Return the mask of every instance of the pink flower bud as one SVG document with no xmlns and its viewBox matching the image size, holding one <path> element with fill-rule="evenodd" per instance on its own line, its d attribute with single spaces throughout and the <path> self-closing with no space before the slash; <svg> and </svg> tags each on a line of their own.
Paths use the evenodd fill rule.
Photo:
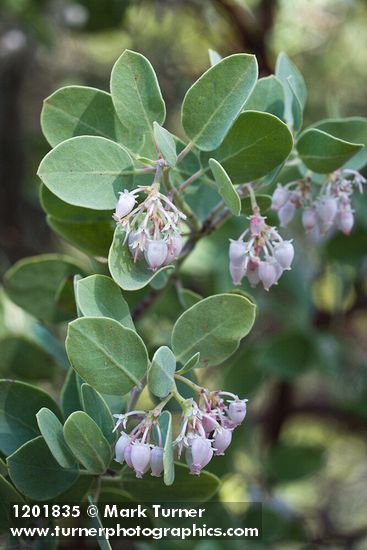
<svg viewBox="0 0 367 550">
<path fill-rule="evenodd" d="M 231 420 L 237 425 L 241 424 L 246 416 L 247 408 L 246 404 L 248 400 L 243 400 L 236 399 L 236 400 L 231 402 L 228 407 L 228 414 Z"/>
<path fill-rule="evenodd" d="M 272 203 L 271 208 L 276 211 L 280 209 L 287 201 L 289 197 L 289 191 L 280 184 L 278 184 L 278 185 L 274 192 L 272 196 Z"/>
<path fill-rule="evenodd" d="M 320 201 L 317 206 L 317 212 L 323 224 L 326 228 L 330 227 L 334 220 L 337 212 L 337 200 L 333 197 L 326 197 Z"/>
<path fill-rule="evenodd" d="M 283 241 L 275 246 L 274 251 L 274 256 L 277 261 L 282 269 L 286 270 L 290 269 L 294 256 L 294 250 L 293 246 L 290 241 Z"/>
<path fill-rule="evenodd" d="M 315 209 L 311 207 L 307 207 L 303 210 L 302 217 L 302 223 L 304 228 L 307 232 L 312 231 L 312 229 L 316 226 L 317 222 L 317 215 Z"/>
<path fill-rule="evenodd" d="M 168 249 L 167 256 L 164 264 L 168 264 L 177 259 L 181 252 L 183 247 L 183 242 L 182 238 L 180 234 L 175 234 L 170 237 L 168 244 Z"/>
<path fill-rule="evenodd" d="M 131 459 L 132 447 L 132 443 L 130 443 L 125 447 L 124 454 L 124 458 L 127 464 L 130 468 L 134 468 L 133 467 Z"/>
<path fill-rule="evenodd" d="M 151 471 L 151 475 L 155 477 L 160 477 L 164 467 L 163 464 L 163 452 L 164 454 L 163 448 L 159 447 L 155 447 L 151 450 L 150 465 Z"/>
<path fill-rule="evenodd" d="M 249 221 L 250 231 L 252 236 L 260 236 L 265 227 L 265 222 L 263 217 L 258 214 L 257 214 L 250 216 L 250 223 Z"/>
<path fill-rule="evenodd" d="M 293 219 L 295 212 L 295 206 L 292 202 L 288 201 L 279 209 L 278 214 L 280 222 L 281 227 L 286 227 L 291 220 Z"/>
<path fill-rule="evenodd" d="M 272 262 L 268 260 L 266 261 L 261 261 L 259 265 L 258 273 L 260 279 L 263 284 L 265 290 L 269 290 L 272 285 L 276 282 L 277 275 L 278 273 L 276 268 L 274 264 L 276 262 Z"/>
<path fill-rule="evenodd" d="M 162 240 L 147 240 L 147 243 L 145 253 L 145 257 L 148 264 L 150 268 L 154 271 L 156 270 L 164 264 L 166 260 L 168 251 L 167 243 Z"/>
<path fill-rule="evenodd" d="M 338 212 L 337 217 L 337 223 L 338 227 L 344 234 L 349 235 L 353 227 L 354 223 L 354 216 L 352 211 L 353 210 L 348 209 Z"/>
<path fill-rule="evenodd" d="M 227 449 L 231 442 L 232 438 L 232 431 L 229 429 L 219 429 L 215 436 L 213 445 L 216 450 L 214 455 L 224 455 L 224 451 Z"/>
<path fill-rule="evenodd" d="M 248 258 L 245 254 L 246 250 L 246 243 L 242 241 L 235 241 L 231 240 L 229 250 L 229 256 L 230 262 L 229 267 L 232 280 L 235 285 L 241 284 L 242 279 L 246 273 L 246 269 Z"/>
<path fill-rule="evenodd" d="M 202 425 L 206 434 L 208 434 L 212 432 L 216 428 L 218 424 L 216 420 L 208 414 L 208 415 L 203 416 L 202 421 Z"/>
<path fill-rule="evenodd" d="M 148 471 L 150 464 L 151 450 L 148 444 L 139 442 L 137 442 L 132 446 L 131 453 L 131 462 L 136 474 L 136 477 L 140 478 Z"/>
<path fill-rule="evenodd" d="M 125 189 L 123 193 L 119 193 L 119 198 L 117 203 L 115 212 L 113 217 L 117 221 L 129 214 L 132 210 L 136 202 L 135 196 Z"/>
<path fill-rule="evenodd" d="M 121 432 L 121 435 L 118 440 L 115 446 L 115 460 L 121 464 L 125 463 L 124 462 L 124 455 L 126 447 L 128 446 L 131 440 L 129 436 L 124 432 Z"/>
<path fill-rule="evenodd" d="M 213 450 L 210 441 L 201 437 L 197 437 L 193 439 L 192 444 L 186 457 L 188 464 L 190 468 L 190 473 L 195 475 L 199 475 L 201 471 L 210 461 L 213 455 Z"/>
</svg>

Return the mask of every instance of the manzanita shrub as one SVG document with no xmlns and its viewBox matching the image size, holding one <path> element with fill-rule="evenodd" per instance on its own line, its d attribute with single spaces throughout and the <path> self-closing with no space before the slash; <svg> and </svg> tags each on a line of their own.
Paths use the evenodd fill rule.
<svg viewBox="0 0 367 550">
<path fill-rule="evenodd" d="M 362 119 L 329 119 L 303 129 L 303 111 L 306 101 L 306 88 L 300 72 L 284 53 L 278 57 L 275 75 L 258 79 L 257 59 L 252 55 L 212 56 L 212 66 L 193 84 L 184 97 L 181 114 L 184 142 L 164 127 L 166 109 L 154 70 L 144 55 L 126 50 L 112 68 L 110 93 L 85 86 L 65 86 L 46 99 L 42 113 L 42 130 L 52 148 L 37 170 L 42 183 L 40 197 L 49 225 L 58 235 L 91 257 L 89 270 L 70 257 L 54 254 L 23 259 L 7 272 L 4 289 L 11 300 L 43 323 L 33 338 L 61 363 L 69 368 L 60 397 L 61 408 L 49 394 L 27 383 L 8 380 L 0 381 L 0 449 L 5 458 L 1 493 L 5 500 L 80 500 L 88 492 L 98 499 L 99 491 L 115 483 L 129 499 L 169 499 L 205 501 L 215 495 L 220 480 L 205 470 L 213 457 L 229 451 L 233 432 L 246 417 L 246 396 L 230 393 L 224 388 L 213 388 L 203 374 L 197 382 L 196 369 L 219 365 L 235 352 L 254 324 L 256 307 L 253 298 L 242 288 L 229 288 L 227 292 L 202 298 L 180 285 L 180 268 L 197 243 L 233 217 L 240 217 L 242 230 L 222 246 L 228 248 L 230 274 L 234 285 L 262 285 L 267 292 L 291 266 L 297 244 L 281 235 L 299 209 L 301 222 L 312 241 L 328 238 L 326 234 L 340 230 L 349 235 L 354 223 L 353 201 L 365 182 L 359 171 L 367 161 L 366 147 L 358 141 Z M 169 345 L 160 346 L 150 358 L 147 349 L 153 347 L 136 332 L 134 318 L 143 314 L 159 293 L 170 286 L 178 290 L 185 311 L 175 321 Z M 48 325 L 68 321 L 65 356 Z M 146 387 L 155 402 L 150 410 L 142 409 L 137 401 Z M 128 303 L 133 292 L 144 296 L 131 314 Z M 272 209 L 279 215 L 279 228 L 267 222 L 267 213 Z"/>
</svg>

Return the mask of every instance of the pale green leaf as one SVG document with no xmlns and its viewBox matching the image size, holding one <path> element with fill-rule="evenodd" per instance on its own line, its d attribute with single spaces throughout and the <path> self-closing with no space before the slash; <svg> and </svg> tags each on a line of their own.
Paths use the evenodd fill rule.
<svg viewBox="0 0 367 550">
<path fill-rule="evenodd" d="M 209 151 L 218 147 L 221 143 L 240 112 L 245 102 L 251 93 L 256 82 L 258 69 L 255 56 L 244 54 L 234 54 L 223 59 L 204 73 L 191 87 L 186 94 L 182 106 L 182 124 L 186 134 L 192 143 L 202 150 Z"/>
<path fill-rule="evenodd" d="M 176 144 L 174 136 L 164 128 L 156 122 L 153 123 L 154 129 L 154 135 L 158 148 L 162 155 L 162 156 L 171 167 L 175 167 L 177 160 Z"/>
<path fill-rule="evenodd" d="M 148 371 L 148 376 L 147 378 L 149 390 L 156 396 L 160 398 L 164 398 L 172 391 L 174 384 L 174 375 L 176 368 L 176 360 L 174 355 L 170 349 L 166 346 L 162 346 L 154 354 L 151 365 Z"/>
<path fill-rule="evenodd" d="M 101 430 L 107 441 L 111 444 L 115 442 L 116 438 L 116 433 L 113 433 L 115 423 L 110 410 L 104 398 L 93 388 L 88 384 L 84 383 L 81 387 L 81 399 L 84 411 L 94 420 Z"/>
<path fill-rule="evenodd" d="M 72 205 L 99 210 L 115 209 L 118 198 L 118 193 L 132 187 L 134 169 L 132 160 L 126 149 L 117 143 L 102 137 L 90 136 L 79 136 L 67 140 L 59 144 L 44 157 L 38 169 L 38 174 L 42 181 L 49 190 L 62 200 Z"/>
<path fill-rule="evenodd" d="M 48 447 L 55 459 L 62 468 L 77 468 L 76 462 L 65 440 L 63 432 L 63 427 L 60 421 L 54 413 L 49 409 L 45 407 L 39 410 L 36 416 L 39 429 Z"/>
<path fill-rule="evenodd" d="M 80 376 L 99 392 L 114 395 L 124 395 L 135 386 L 139 385 L 139 381 L 146 371 L 148 362 L 147 351 L 141 338 L 132 330 L 122 326 L 119 322 L 112 319 L 92 317 L 82 317 L 69 324 L 66 347 L 70 362 Z"/>
<path fill-rule="evenodd" d="M 244 110 L 252 110 L 266 112 L 273 114 L 282 119 L 284 115 L 284 92 L 282 84 L 275 75 L 270 75 L 270 76 L 262 78 L 258 80 L 254 89 L 248 100 L 246 101 Z"/>
<path fill-rule="evenodd" d="M 219 162 L 212 158 L 209 161 L 209 165 L 213 174 L 219 193 L 222 197 L 224 202 L 229 209 L 233 215 L 238 216 L 241 211 L 241 200 L 228 175 L 224 169 Z"/>
</svg>

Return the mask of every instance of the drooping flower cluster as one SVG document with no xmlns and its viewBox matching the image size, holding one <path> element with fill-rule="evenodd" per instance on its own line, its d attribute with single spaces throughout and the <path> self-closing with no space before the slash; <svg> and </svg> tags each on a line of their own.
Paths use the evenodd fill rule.
<svg viewBox="0 0 367 550">
<path fill-rule="evenodd" d="M 163 453 L 162 436 L 158 419 L 159 413 L 155 415 L 155 411 L 148 412 L 144 411 L 133 411 L 122 415 L 113 415 L 118 419 L 114 430 L 120 431 L 120 435 L 115 447 L 115 460 L 121 464 L 125 463 L 136 472 L 136 477 L 140 478 L 151 469 L 151 475 L 159 478 L 163 470 Z M 129 434 L 120 430 L 122 426 L 126 431 L 127 421 L 132 417 L 136 417 L 139 421 Z"/>
<path fill-rule="evenodd" d="M 231 443 L 233 430 L 242 423 L 246 415 L 246 407 L 247 399 L 241 400 L 235 395 L 227 392 L 217 391 L 210 391 L 203 389 L 197 403 L 192 401 L 192 406 L 182 414 L 180 432 L 175 441 L 178 451 L 179 459 L 185 448 L 185 458 L 191 474 L 199 475 L 201 471 L 210 461 L 214 455 L 222 455 Z"/>
<path fill-rule="evenodd" d="M 180 231 L 180 221 L 186 219 L 185 215 L 176 207 L 170 199 L 159 191 L 159 187 L 153 184 L 152 186 L 139 186 L 132 191 L 124 190 L 120 195 L 113 218 L 118 223 L 124 228 L 128 245 L 135 263 L 143 254 L 148 265 L 153 271 L 172 262 L 180 255 L 183 245 L 182 237 Z M 138 194 L 146 195 L 145 199 L 137 204 Z"/>
<path fill-rule="evenodd" d="M 265 221 L 266 219 L 258 211 L 249 217 L 249 228 L 245 230 L 237 240 L 231 240 L 229 249 L 230 271 L 233 282 L 236 286 L 240 284 L 246 275 L 251 287 L 256 287 L 260 280 L 266 290 L 267 290 L 278 281 L 284 271 L 290 269 L 294 255 L 294 249 L 291 241 L 282 239 L 275 227 L 268 226 Z M 247 241 L 243 239 L 248 235 L 249 237 Z"/>
<path fill-rule="evenodd" d="M 354 170 L 344 169 L 333 173 L 320 188 L 319 192 L 314 196 L 310 178 L 306 178 L 289 183 L 283 186 L 279 183 L 273 194 L 272 201 L 272 209 L 278 212 L 281 227 L 285 227 L 293 218 L 297 208 L 302 208 L 302 222 L 306 232 L 311 234 L 316 240 L 327 233 L 333 226 L 341 230 L 344 234 L 349 235 L 354 225 L 354 211 L 351 204 L 351 198 L 355 188 L 362 192 L 363 184 L 367 182 L 360 173 Z"/>
<path fill-rule="evenodd" d="M 215 391 L 209 391 L 202 388 L 197 401 L 190 400 L 182 415 L 180 432 L 173 445 L 177 450 L 178 459 L 180 458 L 184 448 L 186 461 L 192 474 L 199 475 L 201 471 L 210 461 L 213 455 L 222 455 L 231 442 L 233 429 L 242 423 L 246 415 L 246 399 L 242 400 L 235 395 L 227 392 Z M 115 429 L 121 433 L 115 447 L 115 460 L 121 464 L 125 463 L 136 472 L 136 477 L 140 478 L 150 470 L 152 476 L 160 477 L 163 471 L 163 457 L 164 453 L 162 435 L 159 423 L 160 409 L 146 412 L 139 410 L 120 415 L 114 415 L 117 419 Z M 127 422 L 134 417 L 138 422 L 128 435 L 126 431 Z"/>
</svg>

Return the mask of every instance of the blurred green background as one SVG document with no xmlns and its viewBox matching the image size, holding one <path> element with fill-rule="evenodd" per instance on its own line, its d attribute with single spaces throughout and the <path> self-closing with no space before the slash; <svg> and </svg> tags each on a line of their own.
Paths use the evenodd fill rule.
<svg viewBox="0 0 367 550">
<path fill-rule="evenodd" d="M 38 200 L 37 165 L 49 148 L 40 131 L 39 118 L 43 99 L 61 85 L 82 84 L 108 89 L 108 77 L 113 63 L 125 48 L 134 49 L 148 56 L 157 73 L 168 108 L 167 128 L 180 136 L 179 107 L 187 88 L 209 65 L 207 48 L 216 49 L 222 56 L 241 51 L 257 54 L 262 76 L 272 72 L 278 51 L 287 51 L 303 73 L 309 90 L 305 125 L 325 117 L 367 115 L 367 3 L 363 0 L 186 0 L 77 0 L 0 0 L 0 268 L 2 273 L 19 258 L 50 251 L 64 251 L 88 265 L 88 259 L 50 232 Z M 264 541 L 255 548 L 304 548 L 367 549 L 367 373 L 366 369 L 367 293 L 367 197 L 354 197 L 359 221 L 351 236 L 334 235 L 317 247 L 305 239 L 296 220 L 287 231 L 297 247 L 295 266 L 269 294 L 260 289 L 251 292 L 259 306 L 256 327 L 239 352 L 223 367 L 199 374 L 213 387 L 224 387 L 250 399 L 248 420 L 235 438 L 234 449 L 223 459 L 214 459 L 209 468 L 223 477 L 222 498 L 229 501 L 264 500 Z M 50 356 L 28 345 L 26 336 L 35 321 L 2 296 L 0 315 L 1 375 L 29 380 L 24 357 L 38 365 L 31 377 L 57 395 L 64 376 Z M 183 266 L 183 286 L 204 296 L 231 288 L 227 264 L 228 238 L 239 235 L 241 222 L 231 221 L 201 243 Z M 167 342 L 173 323 L 182 310 L 174 287 L 164 292 L 138 324 L 138 329 L 153 349 Z M 176 547 L 212 550 L 230 547 L 222 542 L 194 544 L 188 541 Z M 145 292 L 130 297 L 132 306 L 140 301 Z M 57 335 L 63 337 L 64 326 Z"/>
</svg>

